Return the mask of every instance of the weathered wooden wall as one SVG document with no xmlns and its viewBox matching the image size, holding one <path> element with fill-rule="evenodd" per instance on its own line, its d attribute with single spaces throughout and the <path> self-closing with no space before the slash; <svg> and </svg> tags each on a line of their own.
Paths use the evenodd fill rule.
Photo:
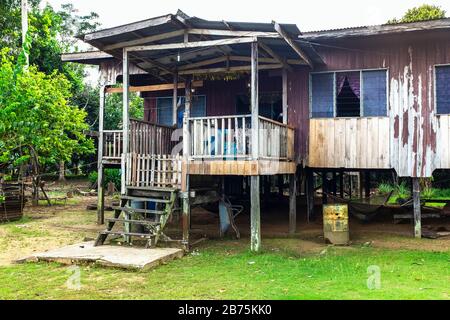
<svg viewBox="0 0 450 320">
<path fill-rule="evenodd" d="M 447 159 L 448 155 L 438 154 L 438 152 L 448 153 L 448 149 L 438 137 L 439 132 L 445 133 L 448 128 L 445 120 L 440 121 L 435 112 L 434 97 L 434 64 L 450 64 L 450 39 L 448 32 L 440 31 L 424 32 L 398 36 L 381 36 L 362 38 L 345 39 L 322 42 L 322 46 L 318 46 L 317 50 L 327 64 L 313 71 L 331 71 L 387 68 L 389 75 L 389 141 L 389 165 L 396 170 L 400 176 L 423 177 L 429 177 L 436 168 L 450 168 L 449 164 L 441 159 Z M 290 124 L 298 128 L 300 132 L 297 136 L 297 145 L 298 159 L 307 165 L 312 165 L 308 161 L 308 150 L 314 150 L 314 146 L 308 147 L 308 143 L 316 143 L 310 139 L 305 139 L 309 130 L 309 87 L 301 85 L 299 92 L 288 100 L 291 108 L 293 98 L 296 106 L 290 112 Z M 296 75 L 292 77 L 291 83 L 297 85 L 308 78 L 308 71 L 300 71 L 301 75 Z M 335 163 L 340 163 L 344 160 L 336 160 Z M 319 158 L 326 157 L 324 152 Z"/>
<path fill-rule="evenodd" d="M 351 118 L 329 119 L 312 119 L 310 122 L 309 165 L 312 167 L 323 168 L 350 168 L 354 169 L 373 168 L 390 169 L 389 156 L 389 117 L 374 117 L 372 118 Z"/>
</svg>

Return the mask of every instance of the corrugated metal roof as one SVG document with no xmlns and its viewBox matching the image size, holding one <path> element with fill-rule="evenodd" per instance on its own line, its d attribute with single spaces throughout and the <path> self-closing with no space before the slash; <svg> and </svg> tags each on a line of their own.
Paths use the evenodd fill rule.
<svg viewBox="0 0 450 320">
<path fill-rule="evenodd" d="M 422 31 L 426 31 L 444 29 L 450 29 L 450 18 L 443 18 L 445 19 L 440 19 L 425 21 L 405 23 L 391 24 L 375 25 L 361 26 L 342 28 L 323 30 L 304 32 L 299 38 L 307 40 L 314 39 L 324 39 L 344 37 L 356 37 L 387 34 L 392 34 L 404 32 Z"/>
</svg>

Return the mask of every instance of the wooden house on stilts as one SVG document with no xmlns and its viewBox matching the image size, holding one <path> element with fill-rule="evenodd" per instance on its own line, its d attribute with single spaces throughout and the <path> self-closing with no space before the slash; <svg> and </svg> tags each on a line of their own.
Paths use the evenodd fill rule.
<svg viewBox="0 0 450 320">
<path fill-rule="evenodd" d="M 189 249 L 191 206 L 214 201 L 224 193 L 226 177 L 243 177 L 248 181 L 251 210 L 251 249 L 260 250 L 260 191 L 268 177 L 283 177 L 289 180 L 289 233 L 296 233 L 296 199 L 301 185 L 307 195 L 307 216 L 313 218 L 313 174 L 332 175 L 338 182 L 344 172 L 361 172 L 368 186 L 370 170 L 394 170 L 401 177 L 412 177 L 414 189 L 415 235 L 421 237 L 420 199 L 418 178 L 431 176 L 435 169 L 450 169 L 449 141 L 450 123 L 450 19 L 404 24 L 375 26 L 302 33 L 295 25 L 273 23 L 247 23 L 204 20 L 179 12 L 87 34 L 80 38 L 100 51 L 62 55 L 64 61 L 99 65 L 101 78 L 98 158 L 99 186 L 99 222 L 103 223 L 104 200 L 103 173 L 105 167 L 122 168 L 121 199 L 114 218 L 108 220 L 108 227 L 96 242 L 101 245 L 109 234 L 119 234 L 128 239 L 135 237 L 146 237 L 150 246 L 164 237 L 163 228 L 178 202 L 182 204 L 182 244 Z M 115 130 L 103 130 L 105 95 L 123 93 L 123 127 Z M 140 92 L 145 102 L 144 119 L 129 119 L 130 92 Z M 149 231 L 145 233 L 133 231 L 132 225 L 144 225 Z M 112 231 L 115 223 L 123 223 L 125 231 Z M 137 202 L 145 203 L 144 207 L 135 206 Z M 323 191 L 330 191 L 324 182 Z"/>
</svg>

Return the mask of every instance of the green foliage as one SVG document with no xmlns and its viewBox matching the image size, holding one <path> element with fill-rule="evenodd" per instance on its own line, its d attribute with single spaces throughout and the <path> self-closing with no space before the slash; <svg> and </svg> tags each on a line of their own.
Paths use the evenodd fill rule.
<svg viewBox="0 0 450 320">
<path fill-rule="evenodd" d="M 395 187 L 396 194 L 398 198 L 398 199 L 402 199 L 404 200 L 409 198 L 411 193 L 405 181 L 404 181 Z"/>
<path fill-rule="evenodd" d="M 394 191 L 395 187 L 391 184 L 384 182 L 383 182 L 378 185 L 378 193 L 383 194 L 388 194 L 393 191 Z"/>
<path fill-rule="evenodd" d="M 55 163 L 61 160 L 69 161 L 73 153 L 80 154 L 93 152 L 93 142 L 85 136 L 83 131 L 89 129 L 85 122 L 86 113 L 78 108 L 69 104 L 71 84 L 64 75 L 54 72 L 49 75 L 39 71 L 36 66 L 32 66 L 26 71 L 16 67 L 8 49 L 3 49 L 0 54 L 0 162 L 13 162 L 17 165 L 29 161 L 33 153 L 38 156 L 40 164 L 48 164 Z"/>
<path fill-rule="evenodd" d="M 430 199 L 434 197 L 435 193 L 435 189 L 427 187 L 426 188 L 422 190 L 421 195 L 423 198 Z"/>
<path fill-rule="evenodd" d="M 122 127 L 123 94 L 111 94 L 107 96 L 105 107 L 104 130 L 116 130 Z M 144 115 L 144 101 L 138 94 L 134 93 L 130 93 L 130 97 L 129 112 L 131 118 L 142 119 Z"/>
<path fill-rule="evenodd" d="M 111 181 L 117 187 L 119 187 L 121 183 L 121 178 L 120 169 L 105 169 L 104 172 L 104 187 L 106 187 Z M 98 171 L 94 171 L 89 174 L 89 181 L 93 184 L 97 182 L 98 175 Z"/>
<path fill-rule="evenodd" d="M 446 17 L 446 11 L 441 8 L 441 7 L 433 5 L 424 4 L 424 5 L 417 7 L 412 8 L 407 11 L 402 18 L 398 19 L 395 18 L 388 21 L 388 24 L 407 23 L 411 22 L 424 21 L 432 20 L 441 19 Z"/>
</svg>

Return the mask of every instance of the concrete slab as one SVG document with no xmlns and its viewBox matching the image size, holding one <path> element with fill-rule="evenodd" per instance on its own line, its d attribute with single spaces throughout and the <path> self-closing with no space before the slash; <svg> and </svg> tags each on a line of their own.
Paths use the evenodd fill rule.
<svg viewBox="0 0 450 320">
<path fill-rule="evenodd" d="M 102 246 L 94 247 L 94 242 L 87 242 L 68 246 L 42 253 L 41 252 L 23 260 L 28 261 L 39 261 L 56 262 L 64 264 L 73 264 L 94 263 L 102 266 L 115 267 L 127 269 L 133 269 L 144 270 L 152 268 L 164 263 L 183 256 L 184 250 L 173 248 L 153 248 L 149 249 L 117 246 L 110 246 L 106 245 Z"/>
</svg>

